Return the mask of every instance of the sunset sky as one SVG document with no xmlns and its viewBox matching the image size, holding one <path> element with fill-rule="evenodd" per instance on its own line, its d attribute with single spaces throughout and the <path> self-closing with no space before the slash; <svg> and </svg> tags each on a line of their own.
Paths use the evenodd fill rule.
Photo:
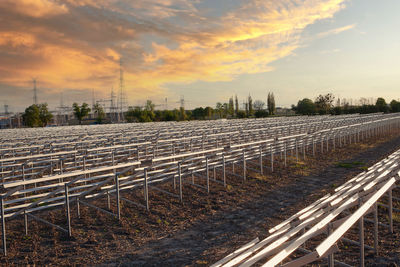
<svg viewBox="0 0 400 267">
<path fill-rule="evenodd" d="M 96 99 L 108 99 L 112 86 L 117 91 L 119 84 L 119 58 L 123 60 L 125 89 L 129 105 L 140 105 L 148 98 L 161 105 L 167 96 L 170 108 L 177 107 L 180 96 L 184 95 L 187 109 L 199 106 L 215 106 L 215 102 L 227 102 L 228 98 L 236 93 L 241 100 L 250 94 L 255 99 L 266 100 L 268 91 L 274 92 L 277 106 L 289 106 L 304 97 L 315 98 L 318 94 L 331 93 L 342 98 L 369 98 L 384 97 L 388 101 L 400 98 L 400 1 L 392 0 L 218 0 L 0 0 L 0 104 L 8 103 L 11 111 L 21 111 L 33 101 L 32 79 L 37 78 L 38 102 L 47 102 L 52 109 L 60 105 L 61 94 L 65 104 L 84 101 L 91 103 L 93 89 Z"/>
</svg>

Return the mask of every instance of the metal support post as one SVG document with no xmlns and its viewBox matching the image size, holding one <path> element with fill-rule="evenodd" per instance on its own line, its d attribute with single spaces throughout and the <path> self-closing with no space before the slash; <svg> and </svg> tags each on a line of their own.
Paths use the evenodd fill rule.
<svg viewBox="0 0 400 267">
<path fill-rule="evenodd" d="M 364 267 L 365 266 L 365 262 L 364 255 L 365 254 L 364 249 L 364 225 L 363 220 L 364 222 L 364 217 L 361 217 L 359 220 L 359 234 L 360 252 L 360 267 Z"/>
<path fill-rule="evenodd" d="M 262 151 L 262 147 L 260 144 L 259 162 L 260 162 L 260 174 L 263 175 L 263 162 Z"/>
<path fill-rule="evenodd" d="M 374 213 L 373 211 L 374 217 L 374 243 L 375 255 L 378 255 L 378 223 L 379 225 L 378 218 L 378 207 L 377 202 L 375 202 L 374 207 Z"/>
<path fill-rule="evenodd" d="M 119 182 L 118 173 L 116 173 L 115 176 L 115 184 L 116 192 L 117 208 L 117 219 L 120 220 L 120 199 Z"/>
<path fill-rule="evenodd" d="M 24 211 L 24 221 L 25 235 L 26 237 L 28 234 L 28 217 L 25 209 Z"/>
<path fill-rule="evenodd" d="M 4 200 L 1 196 L 0 199 L 1 203 L 1 210 L 2 228 L 2 234 L 3 252 L 4 256 L 7 256 L 6 236 L 5 218 L 4 215 Z"/>
<path fill-rule="evenodd" d="M 274 170 L 274 166 L 273 161 L 274 163 L 274 157 L 271 145 L 270 147 L 271 153 L 271 172 L 275 171 Z"/>
<path fill-rule="evenodd" d="M 144 170 L 144 197 L 146 205 L 146 210 L 149 211 L 149 203 L 148 186 L 148 173 L 147 173 L 148 171 L 146 167 Z"/>
<path fill-rule="evenodd" d="M 226 186 L 226 170 L 225 161 L 225 157 L 226 156 L 222 155 L 223 167 L 223 182 L 225 188 Z"/>
<path fill-rule="evenodd" d="M 77 204 L 77 217 L 80 218 L 80 207 L 79 198 L 78 196 L 76 200 Z"/>
<path fill-rule="evenodd" d="M 333 267 L 334 265 L 334 253 L 332 253 L 328 255 L 328 267 Z M 333 229 L 333 227 L 331 223 L 329 223 L 327 229 L 328 227 L 328 236 L 332 233 Z"/>
<path fill-rule="evenodd" d="M 209 186 L 209 172 L 208 161 L 208 157 L 206 157 L 206 175 L 207 189 L 207 193 L 211 192 L 210 191 Z"/>
<path fill-rule="evenodd" d="M 70 211 L 69 198 L 68 186 L 69 185 L 65 184 L 65 196 L 66 212 L 67 217 L 68 231 L 68 236 L 70 237 L 72 236 L 71 225 Z"/>
<path fill-rule="evenodd" d="M 246 181 L 246 161 L 245 157 L 245 153 L 244 149 L 242 154 L 243 164 L 243 180 Z"/>
<path fill-rule="evenodd" d="M 178 170 L 179 186 L 179 198 L 181 203 L 183 203 L 182 185 L 182 181 L 181 168 L 181 162 L 178 162 Z"/>
<path fill-rule="evenodd" d="M 389 203 L 389 212 L 388 210 L 389 214 L 389 229 L 390 233 L 393 233 L 393 218 L 392 214 L 393 210 L 392 195 L 392 189 L 390 189 L 388 193 Z"/>
</svg>

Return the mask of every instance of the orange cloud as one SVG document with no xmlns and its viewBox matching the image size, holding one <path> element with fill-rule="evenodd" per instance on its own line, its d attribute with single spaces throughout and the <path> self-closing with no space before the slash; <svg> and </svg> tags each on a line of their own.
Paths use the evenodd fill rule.
<svg viewBox="0 0 400 267">
<path fill-rule="evenodd" d="M 20 0 L 16 1 L 12 0 L 2 0 L 0 3 L 0 8 L 10 10 L 14 10 L 19 13 L 23 15 L 37 18 L 47 16 L 55 16 L 69 12 L 68 9 L 64 4 L 60 4 L 54 1 L 48 0 Z"/>
<path fill-rule="evenodd" d="M 118 84 L 119 57 L 123 57 L 127 94 L 133 98 L 144 98 L 162 93 L 168 84 L 182 83 L 186 84 L 198 81 L 230 81 L 240 74 L 265 72 L 271 70 L 270 63 L 280 58 L 288 56 L 299 46 L 302 31 L 317 20 L 329 18 L 344 7 L 345 0 L 305 0 L 267 1 L 251 0 L 218 17 L 207 15 L 206 11 L 195 7 L 199 1 L 179 0 L 124 1 L 67 0 L 63 2 L 47 0 L 23 0 L 13 1 L 5 0 L 0 3 L 0 22 L 7 20 L 9 27 L 0 26 L 0 50 L 5 51 L 0 57 L 0 83 L 12 86 L 26 86 L 26 81 L 33 77 L 37 77 L 43 85 L 53 91 L 61 90 L 65 88 L 76 89 L 94 88 L 100 92 L 109 92 L 109 88 Z M 355 26 L 351 25 L 335 31 L 335 34 Z"/>
<path fill-rule="evenodd" d="M 35 43 L 36 41 L 34 36 L 30 34 L 26 33 L 16 32 L 0 32 L 0 46 L 9 46 L 15 49 L 15 48 L 22 47 L 32 47 Z"/>
</svg>

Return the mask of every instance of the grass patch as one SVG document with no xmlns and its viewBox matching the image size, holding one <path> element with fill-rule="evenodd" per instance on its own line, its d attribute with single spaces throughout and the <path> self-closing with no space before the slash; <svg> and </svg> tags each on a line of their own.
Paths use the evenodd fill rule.
<svg viewBox="0 0 400 267">
<path fill-rule="evenodd" d="M 300 160 L 298 161 L 294 160 L 296 161 L 292 162 L 293 163 L 288 166 L 293 169 L 298 169 L 302 170 L 309 169 L 309 167 L 305 162 Z"/>
<path fill-rule="evenodd" d="M 259 173 L 252 173 L 251 177 L 255 179 L 261 180 L 264 181 L 262 180 L 267 180 L 267 177 L 263 175 L 262 175 Z"/>
<path fill-rule="evenodd" d="M 355 161 L 353 162 L 340 162 L 336 163 L 336 167 L 345 168 L 363 168 L 363 169 L 367 167 L 363 166 L 366 163 Z"/>
<path fill-rule="evenodd" d="M 392 214 L 392 218 L 394 222 L 399 223 L 400 223 L 400 213 L 394 212 Z"/>
<path fill-rule="evenodd" d="M 298 169 L 307 169 L 310 167 L 308 166 L 303 162 L 299 162 L 295 164 L 294 167 Z"/>
</svg>

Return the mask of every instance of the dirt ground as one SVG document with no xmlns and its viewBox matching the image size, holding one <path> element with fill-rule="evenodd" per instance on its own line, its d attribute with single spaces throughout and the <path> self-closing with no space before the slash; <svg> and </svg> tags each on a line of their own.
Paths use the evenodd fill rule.
<svg viewBox="0 0 400 267">
<path fill-rule="evenodd" d="M 262 176 L 258 173 L 249 171 L 245 183 L 240 177 L 227 176 L 228 185 L 226 189 L 219 183 L 211 182 L 211 193 L 185 183 L 183 191 L 184 205 L 175 198 L 150 189 L 150 213 L 122 201 L 122 218 L 119 223 L 115 218 L 92 208 L 81 206 L 81 219 L 76 216 L 76 206 L 72 205 L 72 225 L 73 237 L 69 238 L 62 232 L 30 219 L 28 236 L 24 235 L 23 218 L 7 222 L 7 231 L 8 257 L 0 256 L 1 265 L 51 265 L 64 266 L 68 265 L 151 266 L 188 266 L 209 265 L 256 237 L 267 237 L 267 230 L 332 190 L 367 167 L 378 161 L 400 147 L 400 137 L 398 133 L 372 140 L 358 144 L 352 144 L 342 148 L 320 154 L 315 158 L 308 156 L 297 163 L 292 156 L 287 168 L 276 166 L 274 172 L 266 171 L 266 175 Z M 400 266 L 400 214 L 395 212 L 394 235 L 389 234 L 386 229 L 380 229 L 380 255 L 375 257 L 372 253 L 366 253 L 366 262 L 368 266 Z M 335 255 L 337 259 L 353 265 L 357 265 L 358 256 L 356 247 L 346 244 L 339 244 L 342 251 Z M 36 215 L 64 227 L 66 223 L 64 208 Z M 140 202 L 143 198 L 140 191 L 122 193 L 123 197 Z M 104 209 L 107 205 L 106 198 L 92 202 Z M 371 244 L 372 236 L 367 232 L 370 226 L 366 225 L 367 244 Z M 170 185 L 163 185 L 162 188 L 171 190 Z M 400 190 L 393 194 L 400 198 Z M 112 210 L 116 203 L 112 201 Z M 399 209 L 399 203 L 394 202 Z"/>
</svg>

